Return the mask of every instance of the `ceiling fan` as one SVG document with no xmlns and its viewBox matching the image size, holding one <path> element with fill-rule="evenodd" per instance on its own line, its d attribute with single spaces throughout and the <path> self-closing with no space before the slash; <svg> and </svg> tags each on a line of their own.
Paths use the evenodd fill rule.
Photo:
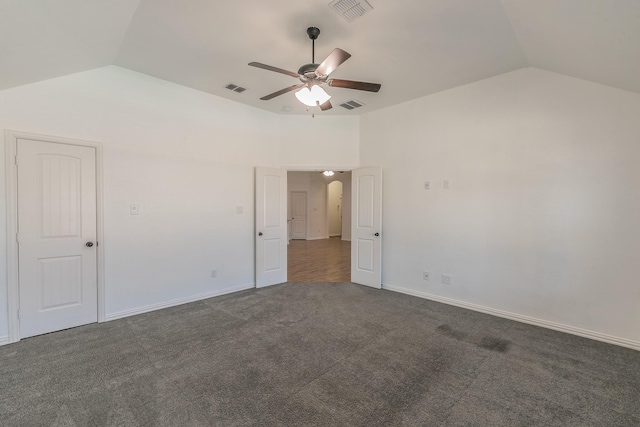
<svg viewBox="0 0 640 427">
<path fill-rule="evenodd" d="M 332 108 L 330 96 L 319 86 L 324 83 L 332 87 L 336 87 L 360 90 L 372 92 L 379 92 L 381 84 L 329 78 L 330 74 L 344 62 L 352 56 L 340 48 L 335 48 L 321 64 L 315 64 L 315 42 L 321 31 L 316 27 L 308 27 L 307 34 L 312 41 L 312 63 L 303 65 L 299 69 L 297 73 L 256 62 L 251 62 L 247 65 L 288 75 L 299 79 L 302 83 L 285 88 L 260 98 L 262 100 L 269 100 L 286 93 L 299 89 L 295 94 L 299 101 L 310 107 L 319 106 L 322 111 Z"/>
</svg>

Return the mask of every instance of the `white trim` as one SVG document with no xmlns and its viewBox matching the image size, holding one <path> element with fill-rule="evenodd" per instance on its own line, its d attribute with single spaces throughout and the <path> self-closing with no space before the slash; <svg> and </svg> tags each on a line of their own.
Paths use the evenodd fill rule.
<svg viewBox="0 0 640 427">
<path fill-rule="evenodd" d="M 18 315 L 19 301 L 18 256 L 18 248 L 15 236 L 17 232 L 17 171 L 15 160 L 18 139 L 27 139 L 45 142 L 90 147 L 95 148 L 96 158 L 96 204 L 97 211 L 96 236 L 98 244 L 96 248 L 97 264 L 97 286 L 98 294 L 97 308 L 98 322 L 105 322 L 105 311 L 104 250 L 105 246 L 103 212 L 103 152 L 101 143 L 67 138 L 16 131 L 6 130 L 5 134 L 7 223 L 7 269 L 9 342 L 16 342 L 20 340 Z"/>
<path fill-rule="evenodd" d="M 184 304 L 232 293 L 255 288 L 255 283 L 250 283 L 252 284 L 239 285 L 215 291 L 177 299 L 160 303 L 153 304 L 141 307 L 125 310 L 109 314 L 106 315 L 106 321 L 109 321 L 132 316 Z"/>
<path fill-rule="evenodd" d="M 390 285 L 383 284 L 382 288 L 386 290 L 402 293 L 438 302 L 500 317 L 520 322 L 542 327 L 607 343 L 629 348 L 640 351 L 640 342 L 597 332 L 549 321 L 509 312 L 488 307 L 439 296 L 434 295 L 406 288 Z"/>
<path fill-rule="evenodd" d="M 4 336 L 0 336 L 0 346 L 2 346 L 10 343 L 10 340 L 8 335 Z"/>
<path fill-rule="evenodd" d="M 9 131 L 5 131 L 5 158 L 6 192 L 6 230 L 7 252 L 6 267 L 7 265 L 7 290 L 8 336 L 9 342 L 15 342 L 19 341 L 19 332 L 18 311 L 19 306 L 17 248 L 16 236 L 17 232 L 17 191 L 13 189 L 17 187 L 17 170 L 15 162 L 16 148 L 16 142 L 14 136 Z"/>
</svg>

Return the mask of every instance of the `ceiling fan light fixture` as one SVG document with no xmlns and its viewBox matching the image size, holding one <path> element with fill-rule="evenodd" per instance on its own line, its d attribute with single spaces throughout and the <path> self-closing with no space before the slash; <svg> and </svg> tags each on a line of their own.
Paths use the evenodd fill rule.
<svg viewBox="0 0 640 427">
<path fill-rule="evenodd" d="M 303 87 L 303 88 L 296 92 L 295 95 L 298 100 L 302 103 L 306 105 L 311 107 L 316 106 L 315 102 L 312 98 L 311 92 L 307 87 Z"/>
<path fill-rule="evenodd" d="M 317 85 L 313 85 L 311 89 L 305 86 L 301 89 L 295 93 L 296 98 L 301 102 L 306 105 L 312 107 L 317 106 L 323 104 L 331 98 L 321 87 Z"/>
<path fill-rule="evenodd" d="M 312 97 L 313 95 L 316 100 L 317 100 L 318 104 L 322 104 L 329 100 L 332 97 L 318 85 L 314 85 L 311 90 Z"/>
</svg>

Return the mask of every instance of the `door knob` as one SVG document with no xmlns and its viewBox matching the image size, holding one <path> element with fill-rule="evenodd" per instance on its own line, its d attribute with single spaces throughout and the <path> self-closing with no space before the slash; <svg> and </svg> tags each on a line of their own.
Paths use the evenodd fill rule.
<svg viewBox="0 0 640 427">
<path fill-rule="evenodd" d="M 261 236 L 264 234 L 261 232 L 259 232 L 258 235 Z"/>
<path fill-rule="evenodd" d="M 373 235 L 376 237 L 379 237 L 380 234 L 377 232 Z"/>
<path fill-rule="evenodd" d="M 85 246 L 89 247 L 93 247 L 94 243 L 90 241 L 86 243 Z"/>
</svg>

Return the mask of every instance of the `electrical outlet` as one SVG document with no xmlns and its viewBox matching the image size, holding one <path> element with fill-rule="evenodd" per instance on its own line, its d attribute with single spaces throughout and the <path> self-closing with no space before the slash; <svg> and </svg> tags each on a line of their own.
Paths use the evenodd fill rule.
<svg viewBox="0 0 640 427">
<path fill-rule="evenodd" d="M 216 278 L 217 276 L 217 269 L 213 269 L 211 272 L 211 278 Z"/>
<path fill-rule="evenodd" d="M 431 189 L 430 188 L 430 183 L 429 181 L 425 181 L 424 185 L 424 189 L 427 190 Z"/>
<path fill-rule="evenodd" d="M 428 271 L 424 271 L 423 274 L 423 280 L 428 281 L 429 279 L 429 273 Z"/>
<path fill-rule="evenodd" d="M 445 189 L 445 190 L 450 188 L 450 184 L 449 180 L 444 180 L 443 183 L 443 189 Z"/>
<path fill-rule="evenodd" d="M 130 205 L 130 215 L 138 215 L 139 211 L 138 209 L 138 205 Z"/>
<path fill-rule="evenodd" d="M 450 275 L 442 274 L 441 278 L 441 282 L 442 284 L 451 285 L 451 277 Z"/>
</svg>

